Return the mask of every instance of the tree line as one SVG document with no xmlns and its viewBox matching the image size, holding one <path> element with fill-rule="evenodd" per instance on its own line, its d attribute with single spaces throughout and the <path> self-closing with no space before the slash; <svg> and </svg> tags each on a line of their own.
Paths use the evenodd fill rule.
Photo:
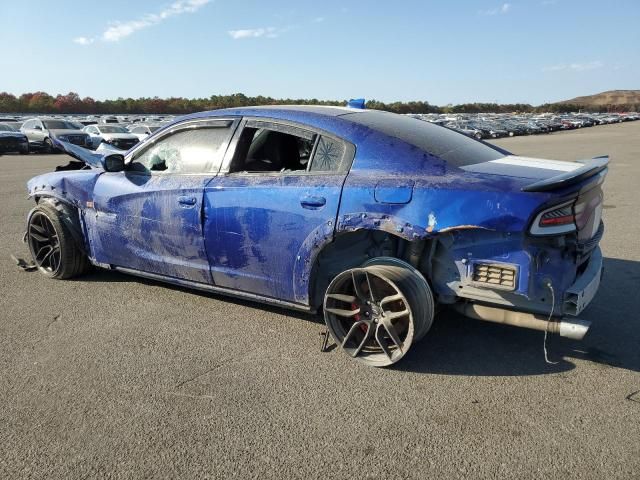
<svg viewBox="0 0 640 480">
<path fill-rule="evenodd" d="M 0 113 L 82 114 L 183 114 L 215 109 L 261 105 L 284 105 L 289 104 L 312 105 L 331 105 L 346 106 L 347 100 L 279 99 L 262 96 L 247 96 L 241 93 L 226 95 L 213 95 L 207 98 L 195 98 L 191 99 L 180 97 L 162 98 L 156 97 L 122 98 L 103 100 L 96 100 L 90 97 L 80 97 L 75 91 L 64 95 L 59 94 L 55 97 L 45 92 L 26 93 L 17 96 L 3 91 L 0 95 Z M 375 100 L 368 100 L 365 108 L 383 110 L 398 113 L 413 113 L 417 114 L 434 113 L 511 113 L 554 112 L 559 113 L 581 111 L 640 111 L 640 104 L 599 106 L 589 106 L 570 104 L 546 104 L 538 106 L 526 104 L 469 103 L 454 105 L 438 106 L 432 105 L 425 101 L 398 102 L 386 103 Z"/>
</svg>

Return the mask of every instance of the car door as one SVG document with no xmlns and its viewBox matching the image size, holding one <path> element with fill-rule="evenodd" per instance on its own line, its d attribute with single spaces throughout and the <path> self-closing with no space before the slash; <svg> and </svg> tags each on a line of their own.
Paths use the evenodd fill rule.
<svg viewBox="0 0 640 480">
<path fill-rule="evenodd" d="M 313 240 L 333 235 L 343 184 L 355 152 L 353 145 L 329 134 L 283 122 L 248 119 L 242 125 L 233 141 L 234 155 L 226 160 L 220 175 L 213 179 L 205 188 L 204 209 L 205 239 L 214 285 L 293 302 L 302 302 L 307 299 L 296 295 L 294 286 L 296 263 L 307 261 L 304 250 L 313 248 Z"/>
<path fill-rule="evenodd" d="M 123 172 L 101 174 L 94 188 L 93 206 L 96 216 L 90 215 L 89 239 L 97 262 L 182 279 L 211 284 L 209 265 L 205 250 L 202 226 L 203 187 L 217 174 L 237 121 L 222 119 L 189 121 L 167 130 L 163 135 L 133 151 L 126 158 L 127 166 Z"/>
</svg>

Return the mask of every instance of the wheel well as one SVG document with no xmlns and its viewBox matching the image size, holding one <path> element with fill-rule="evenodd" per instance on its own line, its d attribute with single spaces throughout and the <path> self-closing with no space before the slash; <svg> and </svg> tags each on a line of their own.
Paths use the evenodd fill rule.
<svg viewBox="0 0 640 480">
<path fill-rule="evenodd" d="M 332 279 L 337 275 L 345 270 L 359 266 L 369 259 L 377 257 L 393 257 L 401 259 L 419 269 L 426 278 L 430 279 L 430 261 L 426 257 L 432 254 L 431 245 L 435 245 L 435 239 L 420 239 L 409 241 L 385 231 L 360 229 L 355 231 L 345 232 L 337 235 L 334 240 L 322 249 L 317 256 L 311 272 L 309 299 L 311 306 L 315 309 L 322 305 L 325 291 Z"/>
<path fill-rule="evenodd" d="M 89 252 L 86 246 L 81 222 L 79 209 L 75 206 L 61 201 L 55 197 L 43 196 L 35 196 L 34 198 L 37 204 L 47 203 L 57 210 L 60 216 L 60 221 L 66 225 L 70 232 L 74 241 L 79 249 L 86 254 Z"/>
</svg>

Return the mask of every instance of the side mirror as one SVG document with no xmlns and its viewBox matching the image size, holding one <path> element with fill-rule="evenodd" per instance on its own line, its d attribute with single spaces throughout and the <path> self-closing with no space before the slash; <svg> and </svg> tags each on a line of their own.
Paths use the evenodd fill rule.
<svg viewBox="0 0 640 480">
<path fill-rule="evenodd" d="M 38 125 L 37 125 L 33 127 L 35 128 L 33 129 L 38 130 L 42 130 L 42 127 Z"/>
<path fill-rule="evenodd" d="M 103 168 L 106 172 L 119 172 L 124 170 L 125 168 L 124 156 L 119 154 L 111 154 L 106 156 L 101 159 L 101 163 Z"/>
</svg>

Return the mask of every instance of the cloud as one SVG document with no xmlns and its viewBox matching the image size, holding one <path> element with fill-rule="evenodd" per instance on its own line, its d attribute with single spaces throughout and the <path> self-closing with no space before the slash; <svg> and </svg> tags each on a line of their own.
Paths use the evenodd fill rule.
<svg viewBox="0 0 640 480">
<path fill-rule="evenodd" d="M 487 10 L 483 10 L 479 12 L 480 15 L 491 16 L 500 14 L 504 14 L 508 13 L 511 9 L 511 4 L 509 3 L 505 3 L 498 7 Z"/>
<path fill-rule="evenodd" d="M 560 64 L 550 66 L 542 67 L 542 72 L 570 71 L 580 72 L 604 68 L 604 63 L 600 61 L 592 61 L 590 62 L 582 63 Z"/>
<path fill-rule="evenodd" d="M 266 38 L 277 38 L 282 31 L 277 29 L 273 27 L 265 27 L 267 28 L 243 29 L 233 30 L 229 30 L 228 33 L 232 38 L 236 40 L 240 39 L 265 37 Z"/>
<path fill-rule="evenodd" d="M 81 45 L 88 45 L 92 44 L 95 40 L 96 39 L 84 37 L 80 36 L 73 39 L 73 42 L 78 44 Z"/>
<path fill-rule="evenodd" d="M 112 22 L 104 31 L 100 36 L 100 40 L 107 42 L 117 42 L 129 36 L 138 31 L 151 26 L 156 25 L 171 17 L 187 13 L 193 13 L 212 1 L 213 0 L 177 0 L 166 8 L 156 13 L 147 14 L 137 19 L 121 22 Z M 94 42 L 96 38 L 78 37 L 73 41 L 82 45 L 88 45 Z"/>
</svg>

